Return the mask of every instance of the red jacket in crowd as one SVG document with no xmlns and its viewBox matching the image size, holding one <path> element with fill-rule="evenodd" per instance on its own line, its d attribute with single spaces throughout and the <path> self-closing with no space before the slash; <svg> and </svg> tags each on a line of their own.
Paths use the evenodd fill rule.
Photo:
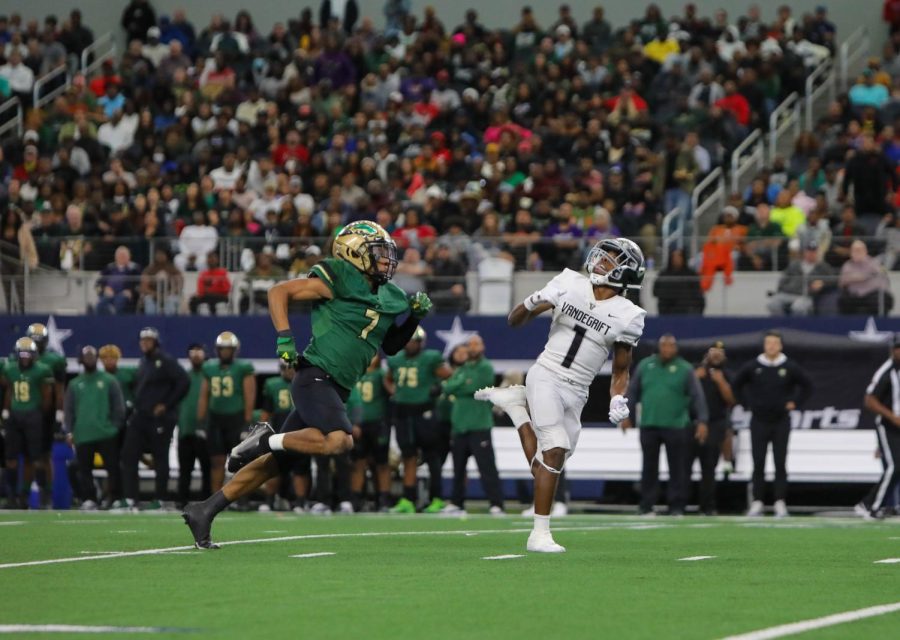
<svg viewBox="0 0 900 640">
<path fill-rule="evenodd" d="M 226 296 L 230 293 L 231 284 L 229 279 L 227 269 L 220 267 L 212 269 L 208 269 L 200 273 L 198 278 L 197 291 L 197 296 L 215 295 Z"/>
</svg>

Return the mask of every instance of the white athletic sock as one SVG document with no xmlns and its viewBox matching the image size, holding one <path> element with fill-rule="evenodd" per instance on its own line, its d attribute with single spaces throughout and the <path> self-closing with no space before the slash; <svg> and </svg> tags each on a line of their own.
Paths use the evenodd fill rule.
<svg viewBox="0 0 900 640">
<path fill-rule="evenodd" d="M 533 531 L 535 533 L 546 534 L 550 533 L 550 515 L 544 515 L 534 514 Z"/>
<path fill-rule="evenodd" d="M 525 424 L 531 422 L 531 419 L 525 407 L 519 406 L 508 407 L 506 411 L 512 422 L 515 427 L 519 428 Z"/>
<path fill-rule="evenodd" d="M 269 437 L 268 442 L 269 446 L 272 451 L 283 451 L 284 449 L 283 441 L 286 434 L 275 434 Z"/>
</svg>

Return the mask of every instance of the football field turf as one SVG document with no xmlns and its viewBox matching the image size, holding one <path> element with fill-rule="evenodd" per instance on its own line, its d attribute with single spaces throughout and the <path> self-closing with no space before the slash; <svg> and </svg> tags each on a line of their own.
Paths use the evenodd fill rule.
<svg viewBox="0 0 900 640">
<path fill-rule="evenodd" d="M 573 516 L 554 520 L 557 541 L 568 547 L 568 554 L 545 556 L 523 551 L 531 520 L 522 517 L 356 516 L 311 517 L 282 514 L 223 513 L 212 530 L 215 541 L 227 543 L 218 551 L 195 551 L 179 515 L 0 512 L 0 632 L 45 630 L 27 637 L 61 637 L 43 625 L 109 626 L 114 638 L 118 627 L 143 627 L 141 635 L 217 638 L 645 638 L 718 638 L 900 602 L 900 563 L 876 563 L 900 557 L 900 521 L 864 522 L 857 520 L 795 517 L 785 521 L 727 518 L 640 519 L 621 516 Z M 887 613 L 806 632 L 801 638 L 900 638 L 900 605 Z"/>
</svg>

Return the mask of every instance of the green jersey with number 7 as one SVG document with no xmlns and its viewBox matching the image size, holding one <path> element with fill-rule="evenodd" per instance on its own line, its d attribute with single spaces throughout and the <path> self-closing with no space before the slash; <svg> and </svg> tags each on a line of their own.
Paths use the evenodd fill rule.
<svg viewBox="0 0 900 640">
<path fill-rule="evenodd" d="M 303 353 L 303 357 L 332 376 L 335 382 L 346 389 L 351 389 L 366 370 L 372 358 L 381 346 L 388 331 L 398 317 L 410 310 L 406 294 L 397 286 L 389 282 L 382 284 L 373 293 L 371 281 L 351 264 L 340 259 L 328 258 L 313 267 L 308 276 L 321 279 L 333 293 L 333 299 L 317 302 L 312 311 L 312 339 Z"/>
</svg>

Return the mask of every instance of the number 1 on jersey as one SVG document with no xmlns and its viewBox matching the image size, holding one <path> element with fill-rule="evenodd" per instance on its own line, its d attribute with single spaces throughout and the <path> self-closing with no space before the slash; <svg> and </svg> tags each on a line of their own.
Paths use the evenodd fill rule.
<svg viewBox="0 0 900 640">
<path fill-rule="evenodd" d="M 586 328 L 582 326 L 575 326 L 574 329 L 575 335 L 571 344 L 562 362 L 562 366 L 566 368 L 570 368 L 578 352 L 586 333 Z"/>
<path fill-rule="evenodd" d="M 365 340 L 370 332 L 375 328 L 380 318 L 380 314 L 376 311 L 372 309 L 367 309 L 365 313 L 366 317 L 371 319 L 371 321 L 362 331 L 359 337 Z"/>
</svg>

